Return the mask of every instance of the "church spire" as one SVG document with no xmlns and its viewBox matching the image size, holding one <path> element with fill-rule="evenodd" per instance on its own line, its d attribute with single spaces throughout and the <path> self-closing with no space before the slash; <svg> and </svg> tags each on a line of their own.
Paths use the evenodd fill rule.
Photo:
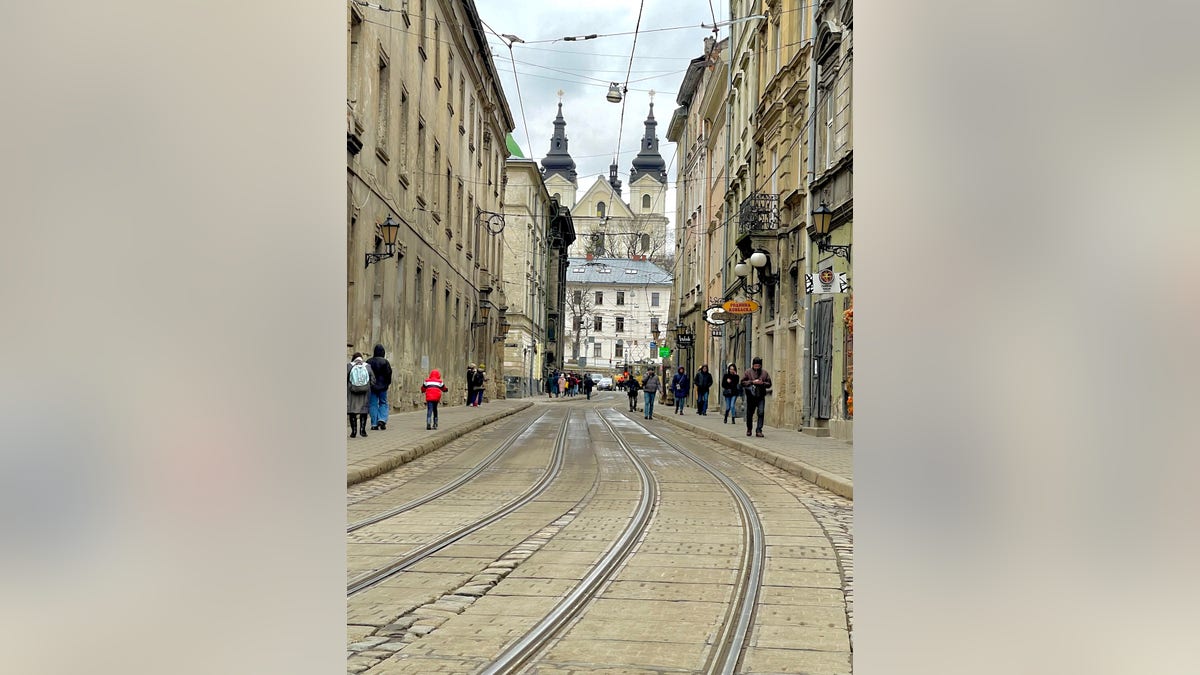
<svg viewBox="0 0 1200 675">
<path fill-rule="evenodd" d="M 650 93 L 651 100 L 649 113 L 645 123 L 645 130 L 639 152 L 633 161 L 630 179 L 631 184 L 643 175 L 649 175 L 662 183 L 667 183 L 666 164 L 659 152 L 659 140 L 656 134 L 657 122 L 654 117 L 653 110 L 653 89 Z"/>
<path fill-rule="evenodd" d="M 618 166 L 616 162 L 616 157 L 610 166 L 609 183 L 618 197 L 621 195 L 621 191 L 622 183 L 618 176 Z"/>
<path fill-rule="evenodd" d="M 568 140 L 565 133 L 566 123 L 562 113 L 562 104 L 561 99 L 563 92 L 559 90 L 558 114 L 554 122 L 554 133 L 551 139 L 550 150 L 541 162 L 543 175 L 546 179 L 556 174 L 565 178 L 573 184 L 577 184 L 576 164 L 568 152 Z"/>
</svg>

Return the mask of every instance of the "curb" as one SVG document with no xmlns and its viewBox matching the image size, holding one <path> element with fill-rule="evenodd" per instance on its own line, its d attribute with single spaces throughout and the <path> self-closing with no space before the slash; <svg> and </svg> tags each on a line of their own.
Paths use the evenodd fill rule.
<svg viewBox="0 0 1200 675">
<path fill-rule="evenodd" d="M 781 455 L 775 452 L 749 444 L 689 423 L 665 415 L 662 419 L 673 425 L 722 444 L 754 457 L 847 499 L 853 501 L 853 482 L 845 479 L 801 461 Z"/>
<path fill-rule="evenodd" d="M 394 453 L 385 460 L 369 467 L 347 472 L 347 488 L 393 470 L 398 467 L 448 444 L 466 434 L 484 426 L 532 407 L 534 403 L 526 403 L 510 410 L 491 414 L 470 421 L 414 446 L 392 451 Z"/>
</svg>

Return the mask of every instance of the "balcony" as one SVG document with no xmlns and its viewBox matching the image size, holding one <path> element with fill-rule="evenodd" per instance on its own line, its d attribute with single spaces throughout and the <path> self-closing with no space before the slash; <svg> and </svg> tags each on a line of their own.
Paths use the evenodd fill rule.
<svg viewBox="0 0 1200 675">
<path fill-rule="evenodd" d="M 779 209 L 779 194 L 774 194 L 755 193 L 746 198 L 740 205 L 738 216 L 739 235 L 758 232 L 778 230 L 780 224 Z"/>
</svg>

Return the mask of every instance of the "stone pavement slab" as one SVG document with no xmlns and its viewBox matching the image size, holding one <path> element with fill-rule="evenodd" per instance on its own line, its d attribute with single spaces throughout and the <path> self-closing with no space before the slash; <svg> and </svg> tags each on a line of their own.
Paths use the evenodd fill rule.
<svg viewBox="0 0 1200 675">
<path fill-rule="evenodd" d="M 675 415 L 669 407 L 660 413 L 656 405 L 654 420 L 644 420 L 643 414 L 627 414 L 637 422 L 652 426 L 662 421 L 684 429 L 755 457 L 848 499 L 853 499 L 853 443 L 838 439 L 817 437 L 793 430 L 764 426 L 764 438 L 746 437 L 744 418 L 739 418 L 736 424 L 722 422 L 720 411 L 703 416 L 696 414 L 694 409 L 686 411 L 684 415 Z"/>
<path fill-rule="evenodd" d="M 425 430 L 425 409 L 407 412 L 391 412 L 386 430 L 368 432 L 368 437 L 349 438 L 347 425 L 347 486 L 351 486 L 382 474 L 445 445 L 471 431 L 531 407 L 534 403 L 529 399 L 509 399 L 487 402 L 481 407 L 451 406 L 439 409 L 439 430 Z"/>
</svg>

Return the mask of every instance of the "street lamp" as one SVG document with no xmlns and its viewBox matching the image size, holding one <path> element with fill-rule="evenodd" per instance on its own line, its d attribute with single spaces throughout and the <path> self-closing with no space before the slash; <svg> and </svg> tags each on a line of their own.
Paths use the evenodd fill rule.
<svg viewBox="0 0 1200 675">
<path fill-rule="evenodd" d="M 490 312 L 492 305 L 490 301 L 486 299 L 480 300 L 479 310 L 479 314 L 482 320 L 480 321 L 473 321 L 470 327 L 475 328 L 487 325 Z"/>
<path fill-rule="evenodd" d="M 741 278 L 743 290 L 750 295 L 757 294 L 761 289 L 761 284 L 752 284 L 747 281 L 751 271 L 752 260 L 750 265 L 745 260 L 734 266 L 734 271 L 737 276 Z"/>
<path fill-rule="evenodd" d="M 618 103 L 622 102 L 624 89 L 616 82 L 612 82 L 606 96 L 606 100 L 612 103 Z"/>
<path fill-rule="evenodd" d="M 385 253 L 367 253 L 365 259 L 365 264 L 364 269 L 368 267 L 371 263 L 376 263 L 382 260 L 394 257 L 394 247 L 398 234 L 401 225 L 389 215 L 383 223 L 379 224 L 380 236 L 385 246 Z"/>
<path fill-rule="evenodd" d="M 823 201 L 812 210 L 812 224 L 814 231 L 813 241 L 821 252 L 830 252 L 834 255 L 844 257 L 849 263 L 850 259 L 851 245 L 829 245 L 831 219 L 833 212 Z"/>
</svg>

